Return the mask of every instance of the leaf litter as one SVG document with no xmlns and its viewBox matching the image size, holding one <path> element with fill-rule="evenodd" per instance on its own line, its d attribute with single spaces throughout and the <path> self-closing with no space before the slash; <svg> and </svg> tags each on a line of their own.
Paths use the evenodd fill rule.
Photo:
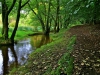
<svg viewBox="0 0 100 75">
<path fill-rule="evenodd" d="M 72 34 L 70 35 L 76 35 L 77 37 L 76 43 L 74 47 L 74 49 L 72 55 L 73 55 L 75 59 L 74 60 L 74 66 L 73 75 L 100 75 L 100 25 L 83 25 L 81 26 L 77 26 L 73 27 L 68 31 Z"/>
</svg>

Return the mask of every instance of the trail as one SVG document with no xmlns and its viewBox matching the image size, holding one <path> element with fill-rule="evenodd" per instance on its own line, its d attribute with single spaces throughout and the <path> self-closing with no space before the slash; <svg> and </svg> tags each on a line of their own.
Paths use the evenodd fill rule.
<svg viewBox="0 0 100 75">
<path fill-rule="evenodd" d="M 68 31 L 72 34 L 70 35 L 76 35 L 77 37 L 77 39 L 75 45 L 74 50 L 72 54 L 73 55 L 75 59 L 74 60 L 74 68 L 73 73 L 74 71 L 73 75 L 100 75 L 100 25 L 93 25 L 95 26 L 87 25 L 83 25 L 81 26 L 77 26 L 73 27 Z"/>
</svg>

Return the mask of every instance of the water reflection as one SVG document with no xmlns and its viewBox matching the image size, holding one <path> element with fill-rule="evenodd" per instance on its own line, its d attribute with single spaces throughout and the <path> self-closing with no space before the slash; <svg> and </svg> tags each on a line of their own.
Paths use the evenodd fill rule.
<svg viewBox="0 0 100 75">
<path fill-rule="evenodd" d="M 31 39 L 31 43 L 34 47 L 38 48 L 43 45 L 51 42 L 52 40 L 49 36 L 43 35 L 35 35 L 37 36 L 32 36 Z"/>
<path fill-rule="evenodd" d="M 18 44 L 14 46 L 18 59 L 18 62 L 21 64 L 19 65 L 23 65 L 27 60 L 25 59 L 27 59 L 29 54 L 34 50 L 31 44 L 30 43 L 30 38 L 26 39 L 24 39 L 24 40 L 19 42 Z"/>
<path fill-rule="evenodd" d="M 0 49 L 0 60 L 1 58 L 0 65 L 0 74 L 4 75 L 8 74 L 9 61 L 8 63 L 9 59 L 9 52 L 11 49 L 12 54 L 13 53 L 15 60 L 16 66 L 18 62 L 17 63 L 17 58 L 16 54 L 14 50 L 15 49 L 10 46 L 9 47 L 7 46 L 2 46 L 1 48 L 0 46 L 1 51 Z"/>
<path fill-rule="evenodd" d="M 33 49 L 30 43 L 30 39 L 24 39 L 26 40 L 21 40 L 23 41 L 17 42 L 19 43 L 13 46 L 4 46 L 0 47 L 0 75 L 5 75 L 9 73 L 7 72 L 13 68 L 13 67 L 17 67 L 17 65 L 23 65 L 27 60 L 29 54 Z"/>
<path fill-rule="evenodd" d="M 0 46 L 0 75 L 5 75 L 9 73 L 9 70 L 13 70 L 11 69 L 18 66 L 18 65 L 22 65 L 27 61 L 28 57 L 28 55 L 35 49 L 33 48 L 38 48 L 42 45 L 46 44 L 52 41 L 49 36 L 41 35 L 35 35 L 37 36 L 33 36 L 20 41 L 16 44 L 15 44 L 12 46 Z"/>
<path fill-rule="evenodd" d="M 4 50 L 2 50 L 3 62 L 3 71 L 4 75 L 6 75 L 8 72 L 8 59 L 9 61 L 8 54 L 8 48 L 6 47 L 2 47 L 0 48 Z M 7 51 L 6 52 L 6 50 L 7 50 Z"/>
</svg>

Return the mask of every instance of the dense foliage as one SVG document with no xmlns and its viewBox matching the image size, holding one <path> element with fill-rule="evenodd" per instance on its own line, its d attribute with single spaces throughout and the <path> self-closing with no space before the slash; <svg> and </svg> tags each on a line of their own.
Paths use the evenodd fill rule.
<svg viewBox="0 0 100 75">
<path fill-rule="evenodd" d="M 60 32 L 58 31 L 62 28 L 67 28 L 68 26 L 68 25 L 77 23 L 86 24 L 84 23 L 93 24 L 99 24 L 100 20 L 99 21 L 100 17 L 100 0 L 84 0 L 86 1 L 80 0 L 33 0 L 35 1 L 29 0 L 1 0 L 0 8 L 1 7 L 2 7 L 1 11 L 2 17 L 2 22 L 3 26 L 2 31 L 2 35 L 4 39 L 8 39 L 9 37 L 8 38 L 9 27 L 11 26 L 15 27 L 14 28 L 13 32 L 10 38 L 14 40 L 15 35 L 19 24 L 23 24 L 23 26 L 34 26 L 32 27 L 36 30 L 42 30 L 44 34 L 48 35 L 51 32 L 49 31 Z"/>
</svg>

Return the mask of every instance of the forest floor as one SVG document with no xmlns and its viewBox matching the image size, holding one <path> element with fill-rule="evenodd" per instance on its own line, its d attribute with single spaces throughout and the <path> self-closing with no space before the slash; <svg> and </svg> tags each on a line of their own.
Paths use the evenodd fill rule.
<svg viewBox="0 0 100 75">
<path fill-rule="evenodd" d="M 45 45 L 47 46 L 42 47 L 38 50 L 37 50 L 34 52 L 29 56 L 28 63 L 20 68 L 16 69 L 18 70 L 13 70 L 10 75 L 100 75 L 100 25 L 92 25 L 94 26 L 88 25 L 81 25 L 83 26 L 78 26 L 72 27 L 68 32 L 67 30 L 64 34 L 64 38 L 67 39 L 67 40 L 62 40 L 64 41 L 57 40 L 57 42 L 50 45 Z M 58 69 L 57 67 L 59 66 L 58 62 L 61 57 L 66 53 L 68 53 L 68 50 L 65 49 L 67 49 L 66 45 L 68 45 L 68 41 L 70 38 L 70 37 L 68 38 L 68 34 L 70 34 L 70 36 L 76 35 L 76 41 L 74 45 L 74 46 L 73 50 L 74 49 L 71 54 L 74 58 L 73 64 L 74 62 L 74 67 L 73 74 L 67 74 L 63 73 L 63 72 L 64 66 L 66 69 L 65 65 L 66 66 L 65 64 L 59 71 L 61 71 L 62 73 L 56 74 L 54 74 L 50 73 L 53 68 L 53 70 Z"/>
<path fill-rule="evenodd" d="M 71 35 L 76 35 L 77 37 L 76 41 L 72 55 L 73 55 L 75 59 L 74 60 L 74 71 L 73 75 L 100 75 L 100 25 L 92 25 L 94 26 L 88 25 L 85 25 L 81 26 L 76 26 L 71 28 L 69 32 L 71 32 Z"/>
</svg>

